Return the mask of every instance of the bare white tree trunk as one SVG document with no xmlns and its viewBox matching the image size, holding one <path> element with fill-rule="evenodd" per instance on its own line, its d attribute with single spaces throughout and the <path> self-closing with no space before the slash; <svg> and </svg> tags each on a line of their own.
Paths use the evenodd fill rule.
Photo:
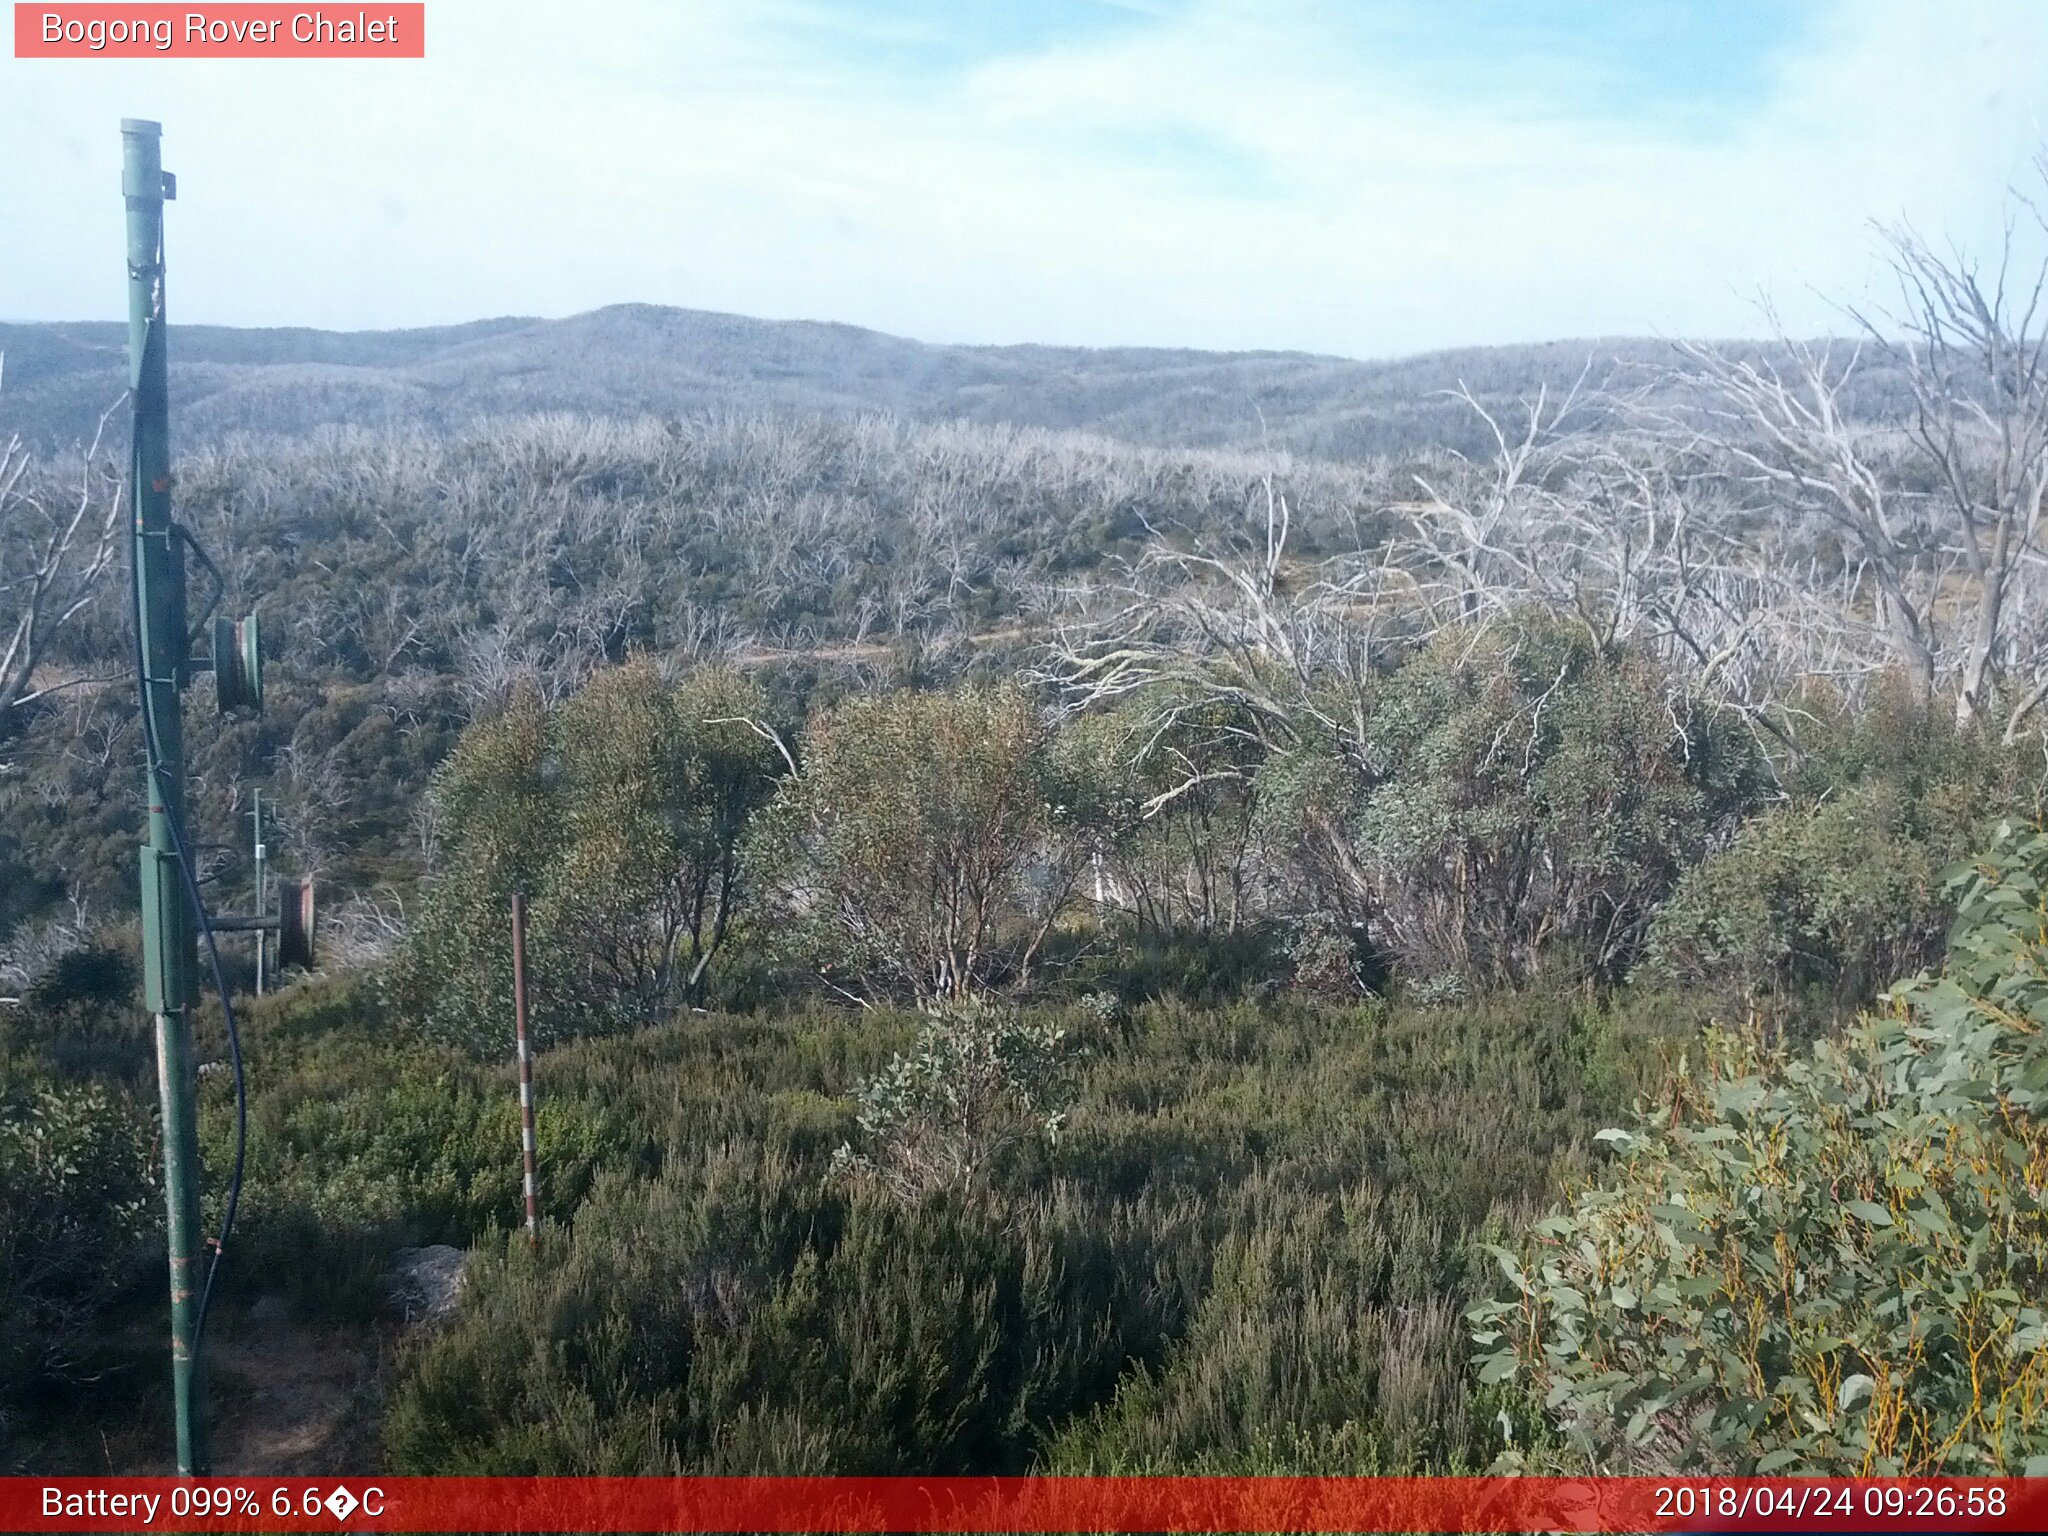
<svg viewBox="0 0 2048 1536">
<path fill-rule="evenodd" d="M 100 448 L 109 422 L 120 402 L 101 416 L 92 440 L 80 453 L 75 481 L 45 471 L 18 435 L 0 442 L 0 738 L 10 733 L 25 706 L 56 689 L 94 680 L 83 677 L 38 678 L 38 671 L 66 626 L 94 600 L 117 551 L 122 479 Z"/>
</svg>

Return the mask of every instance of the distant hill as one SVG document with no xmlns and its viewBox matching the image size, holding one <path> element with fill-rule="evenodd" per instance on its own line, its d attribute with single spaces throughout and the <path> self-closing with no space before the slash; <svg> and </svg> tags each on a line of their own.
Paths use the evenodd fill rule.
<svg viewBox="0 0 2048 1536">
<path fill-rule="evenodd" d="M 1167 349 L 933 345 L 840 324 L 771 321 L 647 305 L 619 305 L 559 320 L 504 318 L 447 327 L 380 332 L 173 326 L 174 439 L 184 447 L 240 432 L 299 435 L 328 424 L 458 426 L 488 416 L 556 409 L 611 415 L 681 415 L 717 410 L 819 413 L 885 412 L 915 420 L 956 418 L 1089 431 L 1154 446 L 1246 446 L 1264 441 L 1310 457 L 1353 458 L 1445 445 L 1482 449 L 1470 411 L 1442 394 L 1464 382 L 1485 399 L 1507 402 L 1543 387 L 1567 388 L 1591 362 L 1596 378 L 1620 366 L 1670 362 L 1669 344 L 1636 339 L 1466 349 L 1378 363 L 1286 351 L 1228 353 Z M 83 436 L 126 385 L 126 328 L 119 323 L 0 324 L 0 426 L 51 448 Z"/>
</svg>

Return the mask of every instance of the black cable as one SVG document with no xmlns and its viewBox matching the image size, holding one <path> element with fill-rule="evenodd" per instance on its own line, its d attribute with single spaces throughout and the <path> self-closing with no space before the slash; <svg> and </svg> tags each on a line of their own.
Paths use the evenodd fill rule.
<svg viewBox="0 0 2048 1536">
<path fill-rule="evenodd" d="M 186 895 L 205 940 L 215 988 L 221 1000 L 234 1077 L 236 1116 L 234 1161 L 222 1222 L 202 1289 L 193 1329 L 192 1356 L 196 1364 L 218 1272 L 237 1212 L 243 1180 L 247 1134 L 247 1097 L 243 1057 L 230 995 L 215 934 L 198 885 L 174 799 L 165 776 L 143 637 L 145 614 L 136 539 L 128 540 L 133 615 L 134 661 L 146 750 L 156 798 L 163 808 Z M 141 398 L 137 395 L 131 429 L 131 515 L 140 518 L 141 476 Z M 159 321 L 153 316 L 146 325 L 144 352 L 163 343 Z"/>
</svg>

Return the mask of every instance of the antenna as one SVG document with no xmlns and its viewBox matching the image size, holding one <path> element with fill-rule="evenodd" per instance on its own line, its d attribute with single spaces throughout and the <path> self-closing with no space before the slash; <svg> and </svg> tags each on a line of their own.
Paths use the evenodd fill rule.
<svg viewBox="0 0 2048 1536">
<path fill-rule="evenodd" d="M 261 659 L 257 621 L 215 618 L 226 582 L 193 534 L 172 517 L 162 205 L 176 196 L 175 180 L 160 167 L 160 124 L 123 119 L 123 186 L 126 220 L 133 437 L 130 476 L 134 659 L 146 755 L 147 838 L 140 853 L 145 1008 L 153 1016 L 161 1089 L 177 1459 L 181 1476 L 202 1475 L 208 1466 L 199 1346 L 220 1252 L 202 1277 L 199 1220 L 196 1079 L 192 1034 L 195 938 L 203 934 L 228 1033 L 237 1091 L 236 1156 L 219 1246 L 224 1248 L 238 1199 L 246 1118 L 239 1038 L 215 939 L 218 930 L 278 930 L 280 963 L 311 963 L 314 899 L 310 881 L 301 881 L 276 918 L 265 915 L 260 892 L 255 916 L 214 918 L 205 909 L 184 825 L 184 761 L 180 696 L 196 671 L 212 669 L 221 711 L 262 710 Z M 186 562 L 189 553 L 212 583 L 211 595 L 197 624 L 188 624 Z M 198 659 L 191 650 L 212 621 L 212 655 Z"/>
<path fill-rule="evenodd" d="M 177 1456 L 181 1475 L 198 1475 L 207 1463 L 195 1352 L 200 1278 L 195 1076 L 191 1032 L 193 926 L 179 877 L 183 784 L 180 691 L 188 670 L 183 553 L 171 521 L 162 249 L 162 207 L 173 188 L 161 167 L 158 123 L 123 120 L 123 189 L 126 205 L 134 446 L 130 477 L 139 680 L 147 749 L 148 839 L 143 849 L 141 882 L 145 1007 L 154 1017 L 163 1115 Z"/>
</svg>

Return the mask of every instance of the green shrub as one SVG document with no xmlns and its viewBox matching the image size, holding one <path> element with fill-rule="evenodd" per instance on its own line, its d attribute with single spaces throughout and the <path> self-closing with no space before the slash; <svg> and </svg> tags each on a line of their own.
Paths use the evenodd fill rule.
<svg viewBox="0 0 2048 1536">
<path fill-rule="evenodd" d="M 238 1234 L 223 1276 L 228 1296 L 280 1293 L 319 1314 L 365 1320 L 382 1304 L 382 1276 L 393 1249 L 426 1243 L 468 1244 L 495 1225 L 517 1222 L 522 1208 L 518 1101 L 507 1049 L 496 1066 L 479 1065 L 467 1052 L 396 1031 L 367 979 L 335 978 L 290 988 L 239 1008 L 250 1068 L 249 1142 Z M 542 1092 L 537 1107 L 544 1211 L 564 1218 L 578 1206 L 602 1164 L 634 1164 L 644 1149 L 600 1099 Z M 202 1080 L 201 1143 L 205 1220 L 217 1223 L 232 1155 L 232 1089 L 223 1073 Z"/>
<path fill-rule="evenodd" d="M 1020 1470 L 1032 1424 L 1066 1407 L 1077 1381 L 1102 1391 L 1133 1344 L 1120 1330 L 1118 1308 L 1143 1323 L 1142 1297 L 1099 1252 L 1079 1263 L 1090 1234 L 1050 1205 L 1012 1214 L 948 1196 L 905 1205 L 880 1192 L 822 1182 L 777 1159 L 716 1157 L 648 1183 L 605 1182 L 569 1231 L 551 1232 L 536 1257 L 519 1242 L 490 1249 L 475 1260 L 460 1321 L 428 1346 L 391 1405 L 386 1442 L 395 1468 L 449 1473 L 872 1473 Z"/>
<path fill-rule="evenodd" d="M 1650 975 L 1749 1001 L 1795 1002 L 1811 996 L 1831 1012 L 1862 1006 L 1889 980 L 1935 961 L 1950 917 L 1939 872 L 1977 847 L 2004 816 L 2032 813 L 2040 796 L 2039 763 L 1983 732 L 1956 729 L 1951 716 L 1889 684 L 1876 688 L 1866 706 L 1852 710 L 1822 697 L 1812 701 L 1799 752 L 1780 773 L 1790 800 L 1746 823 L 1729 844 L 1686 872 L 1655 925 L 1647 958 Z"/>
<path fill-rule="evenodd" d="M 153 1026 L 139 1006 L 140 930 L 131 927 L 99 931 L 75 947 L 66 947 L 35 970 L 17 1005 L 0 1005 L 0 1052 L 17 1051 L 56 1077 L 73 1082 L 97 1082 L 153 1091 L 155 1078 Z"/>
<path fill-rule="evenodd" d="M 1190 698 L 1166 699 L 1146 691 L 1122 708 L 1069 721 L 1063 729 L 1073 749 L 1102 765 L 1105 838 L 1094 880 L 1097 905 L 1138 943 L 1196 940 L 1221 945 L 1271 919 L 1275 862 L 1260 836 L 1263 823 L 1254 788 L 1260 757 L 1254 721 L 1241 708 Z"/>
<path fill-rule="evenodd" d="M 1027 983 L 1087 866 L 1103 816 L 1095 767 L 1063 741 L 1022 689 L 1003 687 L 857 697 L 812 724 L 803 768 L 764 818 L 751 861 L 768 890 L 785 949 L 843 995 L 920 1002 L 964 998 L 998 986 Z"/>
<path fill-rule="evenodd" d="M 32 1394 L 49 1383 L 75 1382 L 91 1375 L 105 1351 L 101 1316 L 135 1271 L 140 1244 L 159 1224 L 150 1117 L 135 1103 L 98 1084 L 57 1083 L 0 1056 L 0 1263 L 0 1440 Z"/>
<path fill-rule="evenodd" d="M 900 1053 L 856 1090 L 861 1147 L 843 1142 L 834 1161 L 842 1171 L 875 1177 L 903 1198 L 913 1199 L 940 1189 L 968 1190 L 979 1186 L 1016 1149 L 1056 1138 L 1072 1099 L 1066 1067 L 1071 1048 L 1064 1029 L 1021 1019 L 1014 1011 L 971 1000 L 942 1006 L 926 1020 L 910 1050 Z"/>
<path fill-rule="evenodd" d="M 435 777 L 428 796 L 439 843 L 419 919 L 387 981 L 398 1011 L 415 1016 L 426 1033 L 476 1049 L 500 1038 L 513 1009 L 508 901 L 513 892 L 534 892 L 559 848 L 562 816 L 549 776 L 549 711 L 536 689 L 520 689 L 500 715 L 468 728 Z M 534 1021 L 542 1039 L 552 1033 L 551 1013 Z"/>
<path fill-rule="evenodd" d="M 518 692 L 502 714 L 469 727 L 433 783 L 432 804 L 440 847 L 421 916 L 394 978 L 393 997 L 436 1037 L 492 1051 L 511 1018 L 510 898 L 527 894 L 532 1028 L 536 1044 L 648 1022 L 677 999 L 699 997 L 743 899 L 739 847 L 750 817 L 772 791 L 783 760 L 761 731 L 766 700 L 757 687 L 732 672 L 707 668 L 670 683 L 649 662 L 635 661 L 600 674 L 567 702 L 550 709 L 531 688 Z"/>
<path fill-rule="evenodd" d="M 1367 1474 L 1422 1467 L 1450 1470 L 1462 1464 L 1470 1395 L 1459 1373 L 1441 1368 L 1457 1352 L 1457 1261 L 1441 1218 L 1428 1215 L 1411 1197 L 1384 1201 L 1368 1187 L 1302 1197 L 1268 1185 L 1216 1250 L 1211 1282 L 1188 1328 L 1156 1370 L 1140 1370 L 1124 1381 L 1113 1402 L 1066 1428 L 1047 1449 L 1046 1469 L 1069 1474 L 1124 1475 L 1171 1472 Z"/>
<path fill-rule="evenodd" d="M 1109 930 L 1106 944 L 1100 935 L 1086 935 L 1088 947 L 1075 967 L 1070 984 L 1130 1004 L 1173 999 L 1210 1006 L 1270 991 L 1289 968 L 1284 934 L 1267 925 L 1208 934 L 1118 926 Z M 1346 1000 L 1356 998 L 1355 987 Z"/>
<path fill-rule="evenodd" d="M 1949 876 L 1959 911 L 1943 975 L 1904 981 L 1844 1039 L 1792 1055 L 1720 1034 L 1629 1131 L 1602 1132 L 1620 1148 L 1620 1167 L 1537 1225 L 1519 1253 L 1498 1249 L 1508 1293 L 1473 1310 L 1483 1381 L 1521 1381 L 1549 1407 L 1579 1457 L 1601 1470 L 1727 1470 L 1867 1475 L 1985 1474 L 2048 1470 L 2048 1325 L 2039 1302 L 2048 1273 L 2048 1131 L 2037 1118 L 2048 1070 L 2048 836 L 2007 837 L 1990 856 Z"/>
<path fill-rule="evenodd" d="M 1373 1002 L 1337 1009 L 1286 1001 L 1205 1010 L 1170 1001 L 1103 1018 L 1082 1009 L 1031 1008 L 1008 1022 L 1042 1041 L 1085 1032 L 1089 1051 L 1059 1065 L 1073 1096 L 1055 1145 L 1034 1134 L 963 1181 L 920 1191 L 834 1176 L 830 1152 L 851 1134 L 870 1158 L 884 1158 L 895 1121 L 857 1132 L 863 1085 L 910 1077 L 904 1108 L 948 1121 L 947 1073 L 922 1073 L 916 1016 L 813 1011 L 782 1018 L 691 1016 L 633 1036 L 572 1042 L 542 1058 L 540 1101 L 601 1103 L 615 1135 L 607 1173 L 574 1209 L 554 1212 L 535 1259 L 520 1238 L 482 1242 L 459 1318 L 408 1359 L 393 1392 L 387 1444 L 397 1467 L 460 1471 L 1017 1471 L 1036 1468 L 1332 1470 L 1467 1465 L 1498 1405 L 1467 1387 L 1447 1329 L 1465 1300 L 1468 1235 L 1546 1190 L 1610 1102 L 1589 1093 L 1637 1027 L 1605 1026 L 1589 1000 L 1530 995 L 1426 1013 Z"/>
<path fill-rule="evenodd" d="M 2003 816 L 2036 817 L 2048 787 L 2038 746 L 2005 742 L 1983 729 L 1957 728 L 1952 710 L 1941 702 L 1919 699 L 1901 680 L 1887 676 L 1854 707 L 1813 689 L 1803 703 L 1798 752 L 1780 771 L 1785 790 L 1800 804 L 1817 804 L 1850 788 L 1884 790 L 1895 796 L 1911 834 L 1934 848 L 1938 865 L 1960 859 L 1981 847 Z"/>
<path fill-rule="evenodd" d="M 1686 872 L 1654 926 L 1647 960 L 1651 974 L 1738 995 L 1818 989 L 1851 1005 L 1868 997 L 1889 978 L 1915 969 L 1937 954 L 1946 920 L 1936 850 L 1914 833 L 1895 793 L 1886 788 L 1855 787 L 1818 806 L 1776 808 L 1744 825 L 1730 846 Z"/>
<path fill-rule="evenodd" d="M 1409 981 L 1445 998 L 1525 983 L 1540 974 L 1617 978 L 1635 961 L 1655 913 L 1681 874 L 1763 789 L 1766 767 L 1746 732 L 1639 653 L 1598 648 L 1579 632 L 1541 615 L 1526 615 L 1485 632 L 1448 631 L 1374 684 L 1361 703 L 1360 738 L 1343 749 L 1319 739 L 1269 759 L 1258 778 L 1275 845 L 1291 847 L 1318 917 L 1362 927 Z"/>
</svg>

